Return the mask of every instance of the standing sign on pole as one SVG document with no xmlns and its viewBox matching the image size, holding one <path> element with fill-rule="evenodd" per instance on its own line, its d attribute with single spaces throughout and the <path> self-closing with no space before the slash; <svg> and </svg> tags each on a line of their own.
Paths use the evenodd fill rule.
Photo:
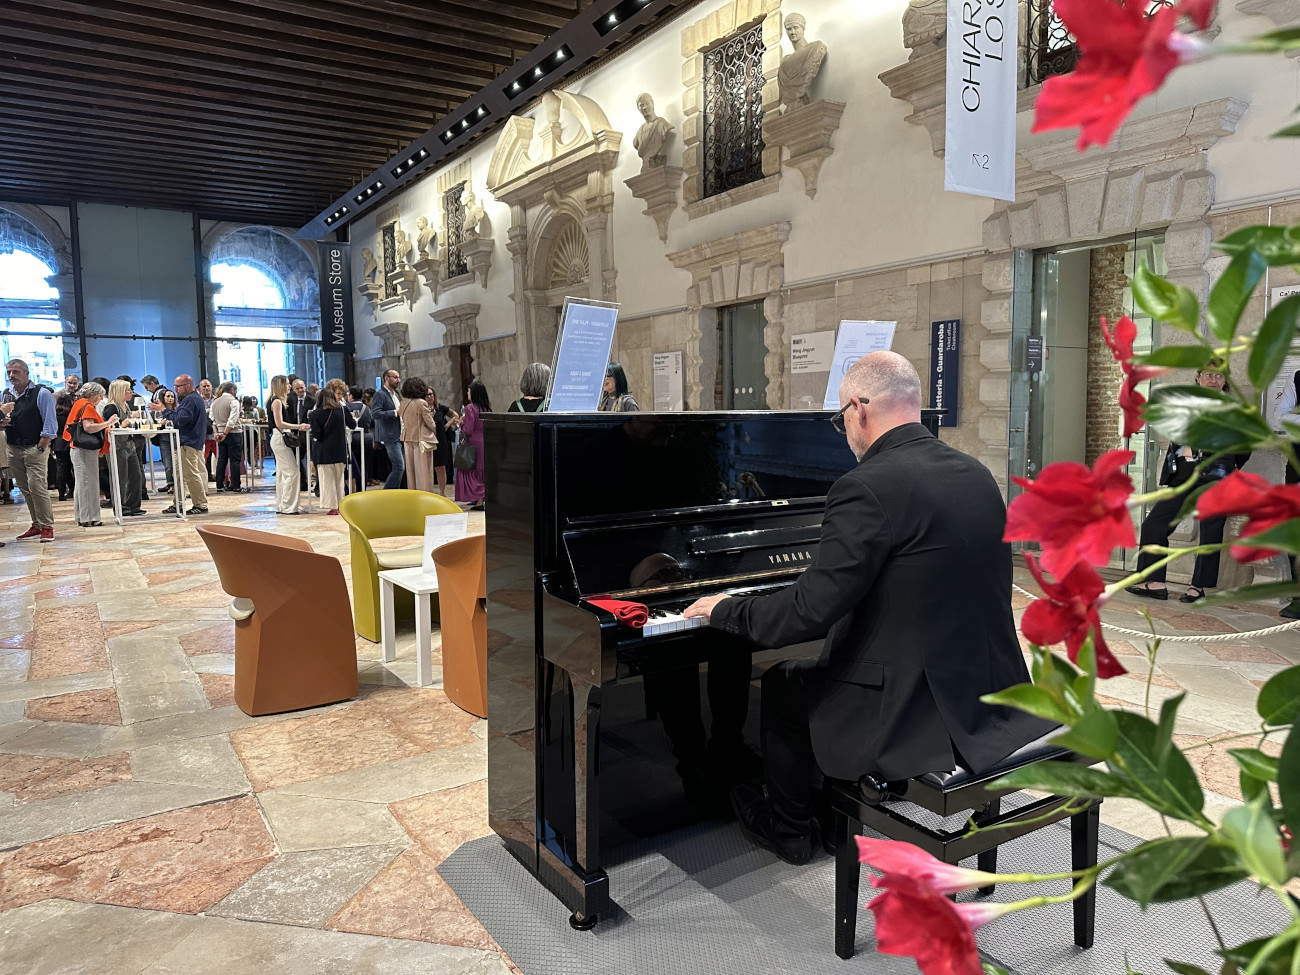
<svg viewBox="0 0 1300 975">
<path fill-rule="evenodd" d="M 826 410 L 837 410 L 842 405 L 839 400 L 839 385 L 851 366 L 860 358 L 872 352 L 890 349 L 896 328 L 896 322 L 871 321 L 841 321 L 835 344 L 823 405 Z"/>
<path fill-rule="evenodd" d="M 960 320 L 932 321 L 930 387 L 930 408 L 947 410 L 940 418 L 939 425 L 945 427 L 957 427 L 960 381 Z"/>
<path fill-rule="evenodd" d="M 683 372 L 683 355 L 680 350 L 670 352 L 657 352 L 653 354 L 653 407 L 655 411 L 682 411 L 684 407 Z"/>
<path fill-rule="evenodd" d="M 1017 28 L 1016 5 L 949 0 L 947 7 L 947 43 L 945 141 L 945 190 L 1004 200 L 1015 200 Z"/>
<path fill-rule="evenodd" d="M 598 407 L 613 340 L 619 308 L 618 304 L 566 297 L 562 312 L 560 330 L 557 340 L 546 409 L 550 412 L 592 412 Z"/>
</svg>

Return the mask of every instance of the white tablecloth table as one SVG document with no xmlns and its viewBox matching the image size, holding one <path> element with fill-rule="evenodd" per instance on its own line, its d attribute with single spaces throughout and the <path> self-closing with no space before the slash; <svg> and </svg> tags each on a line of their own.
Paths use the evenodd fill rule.
<svg viewBox="0 0 1300 975">
<path fill-rule="evenodd" d="M 184 481 L 181 468 L 180 433 L 175 427 L 161 428 L 115 428 L 110 431 L 112 442 L 108 452 L 111 495 L 115 522 L 120 526 L 124 521 L 121 492 L 121 473 L 116 454 L 116 439 L 123 437 L 146 437 L 152 442 L 161 437 L 170 438 L 173 482 L 173 499 L 177 517 L 184 521 L 186 517 L 184 511 L 187 501 L 184 490 Z M 150 492 L 153 496 L 152 461 L 150 467 Z"/>
</svg>

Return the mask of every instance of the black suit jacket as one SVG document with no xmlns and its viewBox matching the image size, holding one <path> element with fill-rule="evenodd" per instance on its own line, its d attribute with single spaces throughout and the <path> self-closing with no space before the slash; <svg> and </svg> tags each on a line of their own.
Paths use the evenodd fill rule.
<svg viewBox="0 0 1300 975">
<path fill-rule="evenodd" d="M 775 594 L 723 600 L 711 615 L 712 625 L 771 648 L 825 637 L 811 713 L 812 742 L 819 765 L 827 776 L 853 780 L 869 772 L 892 781 L 961 765 L 979 772 L 1051 729 L 1051 725 L 1016 710 L 986 706 L 979 697 L 1029 679 L 1014 628 L 1010 602 L 1012 558 L 1004 541 L 1005 504 L 989 471 L 976 460 L 940 442 L 920 423 L 900 425 L 877 440 L 855 468 L 840 478 L 829 490 L 817 558 L 794 584 Z"/>
</svg>

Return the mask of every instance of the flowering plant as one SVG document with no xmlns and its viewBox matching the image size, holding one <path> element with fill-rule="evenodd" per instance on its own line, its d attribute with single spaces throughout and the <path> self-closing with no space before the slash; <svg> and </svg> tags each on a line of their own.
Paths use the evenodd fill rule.
<svg viewBox="0 0 1300 975">
<path fill-rule="evenodd" d="M 1134 453 L 1117 449 L 1102 455 L 1091 468 L 1073 463 L 1050 464 L 1036 480 L 1015 479 L 1023 490 L 1009 506 L 1005 539 L 1038 545 L 1025 561 L 1042 594 L 1024 612 L 1020 628 L 1030 647 L 1032 681 L 986 697 L 986 703 L 1013 706 L 1063 726 L 1055 741 L 1092 760 L 1095 766 L 1047 760 L 1005 775 L 996 786 L 1038 790 L 1087 802 L 1112 796 L 1136 800 L 1185 829 L 1142 844 L 1092 868 L 1058 874 L 993 875 L 946 865 L 906 843 L 860 838 L 861 860 L 880 871 L 870 909 L 876 914 L 878 950 L 914 957 L 925 975 L 979 975 L 981 967 L 972 931 L 1001 914 L 1079 898 L 1100 881 L 1145 909 L 1149 904 L 1196 898 L 1209 917 L 1203 895 L 1247 879 L 1277 896 L 1290 919 L 1282 931 L 1244 945 L 1219 944 L 1223 973 L 1300 975 L 1300 901 L 1287 891 L 1300 875 L 1300 857 L 1290 840 L 1300 829 L 1300 735 L 1288 735 L 1300 713 L 1300 667 L 1285 668 L 1264 684 L 1257 698 L 1258 730 L 1191 746 L 1244 739 L 1230 754 L 1238 767 L 1242 801 L 1216 821 L 1207 814 L 1201 782 L 1172 735 L 1183 694 L 1166 699 L 1155 714 L 1103 707 L 1096 695 L 1097 682 L 1126 672 L 1105 642 L 1099 611 L 1117 593 L 1182 557 L 1225 550 L 1245 563 L 1280 553 L 1300 555 L 1300 485 L 1277 485 L 1237 470 L 1214 482 L 1199 475 L 1231 456 L 1272 447 L 1300 474 L 1300 416 L 1283 420 L 1278 433 L 1261 413 L 1259 392 L 1269 387 L 1296 344 L 1300 294 L 1277 302 L 1253 333 L 1240 328 L 1243 313 L 1269 267 L 1300 267 L 1300 227 L 1253 226 L 1238 230 L 1215 245 L 1231 259 L 1202 304 L 1197 295 L 1144 267 L 1132 279 L 1133 300 L 1148 316 L 1181 332 L 1179 342 L 1135 356 L 1136 325 L 1127 317 L 1098 325 L 1123 377 L 1119 395 L 1125 441 L 1144 427 L 1197 453 L 1199 464 L 1181 483 L 1139 495 L 1125 470 Z M 1184 21 L 1203 30 L 1213 19 L 1215 0 L 1187 0 L 1150 11 L 1150 0 L 1054 0 L 1055 11 L 1077 40 L 1081 56 L 1075 72 L 1046 80 L 1037 101 L 1034 130 L 1080 127 L 1079 147 L 1108 142 L 1134 106 L 1182 63 L 1214 54 L 1279 51 L 1300 46 L 1300 27 L 1273 32 L 1244 44 L 1216 49 L 1177 28 Z M 1115 550 L 1136 545 L 1130 509 L 1162 500 L 1202 521 L 1236 514 L 1247 517 L 1241 537 L 1232 543 L 1143 549 L 1155 562 L 1109 586 L 1098 572 Z M 1010 903 L 954 903 L 945 895 L 1001 884 L 1025 884 L 1072 879 L 1069 893 L 1028 896 Z M 1233 381 L 1222 390 L 1179 383 L 1158 386 L 1147 401 L 1138 386 L 1174 368 L 1219 372 Z M 1299 595 L 1295 581 L 1245 586 L 1204 600 L 1225 602 Z M 1148 648 L 1147 702 L 1160 640 L 1154 637 Z M 1167 960 L 1179 975 L 1208 975 L 1195 965 Z M 1300 124 L 1276 134 L 1300 136 Z"/>
</svg>

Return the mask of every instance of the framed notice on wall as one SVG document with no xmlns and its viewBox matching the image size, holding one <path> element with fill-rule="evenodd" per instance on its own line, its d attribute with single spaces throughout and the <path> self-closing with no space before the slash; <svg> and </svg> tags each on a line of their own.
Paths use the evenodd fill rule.
<svg viewBox="0 0 1300 975">
<path fill-rule="evenodd" d="M 930 408 L 947 410 L 940 419 L 939 426 L 954 427 L 958 425 L 959 390 L 960 386 L 960 342 L 961 320 L 944 320 L 931 322 Z"/>
<path fill-rule="evenodd" d="M 839 385 L 851 366 L 860 358 L 870 353 L 891 348 L 897 323 L 884 321 L 841 321 L 836 338 L 824 399 L 823 408 L 836 411 L 842 405 L 839 400 Z"/>
<path fill-rule="evenodd" d="M 619 304 L 586 299 L 565 298 L 554 356 L 546 409 L 551 412 L 592 412 L 598 408 L 616 326 Z"/>
<path fill-rule="evenodd" d="M 653 410 L 658 411 L 682 411 L 684 407 L 683 368 L 683 355 L 681 351 L 653 353 Z"/>
</svg>

